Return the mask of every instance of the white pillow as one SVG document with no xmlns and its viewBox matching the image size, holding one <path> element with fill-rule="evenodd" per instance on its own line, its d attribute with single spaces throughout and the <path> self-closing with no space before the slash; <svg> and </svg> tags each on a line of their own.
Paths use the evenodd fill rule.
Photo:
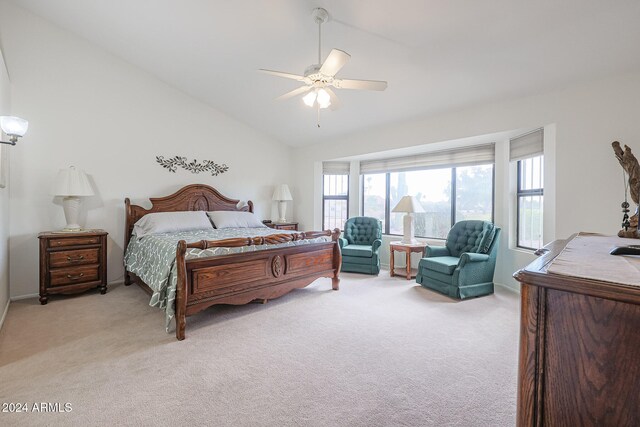
<svg viewBox="0 0 640 427">
<path fill-rule="evenodd" d="M 266 227 L 253 213 L 240 211 L 213 211 L 207 213 L 216 228 L 220 229 L 225 228 L 238 228 L 261 227 Z"/>
<path fill-rule="evenodd" d="M 177 212 L 165 212 L 151 213 L 144 216 L 134 224 L 133 231 L 139 239 L 147 235 L 154 234 L 192 230 L 205 229 L 213 229 L 212 225 L 204 211 L 179 211 Z"/>
</svg>

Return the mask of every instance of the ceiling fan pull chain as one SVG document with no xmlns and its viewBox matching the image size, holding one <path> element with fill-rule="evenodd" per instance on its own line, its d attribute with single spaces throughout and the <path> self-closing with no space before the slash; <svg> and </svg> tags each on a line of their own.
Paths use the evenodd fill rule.
<svg viewBox="0 0 640 427">
<path fill-rule="evenodd" d="M 320 107 L 318 103 L 317 106 L 317 127 L 320 128 Z"/>
</svg>

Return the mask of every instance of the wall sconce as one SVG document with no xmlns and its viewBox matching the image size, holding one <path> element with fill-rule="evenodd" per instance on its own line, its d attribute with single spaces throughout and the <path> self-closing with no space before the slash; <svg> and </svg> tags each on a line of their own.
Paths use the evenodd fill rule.
<svg viewBox="0 0 640 427">
<path fill-rule="evenodd" d="M 24 119 L 18 117 L 8 116 L 0 116 L 0 127 L 5 134 L 9 137 L 9 141 L 0 141 L 0 143 L 12 145 L 16 145 L 18 138 L 22 137 L 27 132 L 28 126 L 28 121 Z"/>
</svg>

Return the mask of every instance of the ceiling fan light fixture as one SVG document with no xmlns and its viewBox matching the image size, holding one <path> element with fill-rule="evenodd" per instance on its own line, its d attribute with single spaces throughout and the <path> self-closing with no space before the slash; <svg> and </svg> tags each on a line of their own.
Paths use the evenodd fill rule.
<svg viewBox="0 0 640 427">
<path fill-rule="evenodd" d="M 301 96 L 305 105 L 312 108 L 316 106 L 319 128 L 320 110 L 329 108 L 335 112 L 342 104 L 332 88 L 343 89 L 383 91 L 387 88 L 387 81 L 348 79 L 336 78 L 336 74 L 341 70 L 351 57 L 348 53 L 339 49 L 333 48 L 323 62 L 322 59 L 322 25 L 329 20 L 329 13 L 324 8 L 315 8 L 312 13 L 315 22 L 318 26 L 318 58 L 317 63 L 307 67 L 303 75 L 265 69 L 261 69 L 258 71 L 268 74 L 297 81 L 305 84 L 280 96 L 276 100 L 284 100 L 297 96 Z"/>
<path fill-rule="evenodd" d="M 320 108 L 327 108 L 331 105 L 330 96 L 324 89 L 319 89 L 317 95 L 317 101 L 319 105 Z"/>
<path fill-rule="evenodd" d="M 302 98 L 305 105 L 310 106 L 308 107 L 313 107 L 315 103 L 317 94 L 316 93 L 315 91 L 312 91 L 310 92 Z"/>
</svg>

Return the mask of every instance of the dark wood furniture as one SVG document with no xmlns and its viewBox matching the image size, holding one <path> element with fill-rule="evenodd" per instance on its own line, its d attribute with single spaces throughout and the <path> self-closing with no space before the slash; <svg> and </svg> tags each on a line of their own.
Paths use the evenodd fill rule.
<svg viewBox="0 0 640 427">
<path fill-rule="evenodd" d="M 543 250 L 544 255 L 513 276 L 522 283 L 517 420 L 517 426 L 638 426 L 640 421 L 640 286 L 615 283 L 610 276 L 597 280 L 558 274 L 547 271 L 571 239 L 552 243 Z M 611 247 L 602 247 L 602 256 L 598 256 L 598 270 L 606 263 L 620 262 L 607 253 Z M 594 265 L 579 264 L 585 273 L 594 273 Z"/>
<path fill-rule="evenodd" d="M 296 222 L 279 223 L 273 222 L 269 222 L 271 223 L 264 223 L 269 227 L 274 229 L 285 230 L 290 230 L 297 231 L 298 229 L 298 223 Z"/>
<path fill-rule="evenodd" d="M 417 244 L 407 244 L 397 241 L 390 243 L 390 276 L 392 277 L 396 275 L 404 275 L 408 281 L 416 277 L 416 271 L 411 269 L 411 253 L 421 253 L 424 258 L 425 244 L 415 243 Z M 394 252 L 396 251 L 404 252 L 406 255 L 406 266 L 404 271 L 395 272 L 395 261 Z"/>
<path fill-rule="evenodd" d="M 88 289 L 98 287 L 103 295 L 107 289 L 107 267 L 106 244 L 107 232 L 100 230 L 89 230 L 75 233 L 59 232 L 43 232 L 38 235 L 40 247 L 40 275 L 39 300 L 42 305 L 47 304 L 49 295 L 54 294 L 69 294 L 84 291 Z"/>
<path fill-rule="evenodd" d="M 179 341 L 185 339 L 186 317 L 216 304 L 245 304 L 255 300 L 266 301 L 283 295 L 296 288 L 302 288 L 322 277 L 332 278 L 332 288 L 338 291 L 341 262 L 340 248 L 337 242 L 340 230 L 331 231 L 307 232 L 287 234 L 275 234 L 263 237 L 237 238 L 214 241 L 179 242 L 176 251 L 177 275 L 176 306 L 176 336 Z M 150 199 L 152 207 L 148 210 L 130 203 L 129 198 L 125 199 L 125 249 L 128 244 L 135 222 L 148 213 L 174 211 L 216 210 L 229 211 L 253 211 L 252 201 L 238 209 L 239 200 L 229 199 L 208 185 L 195 184 L 186 186 L 170 196 Z M 329 235 L 332 241 L 204 258 L 185 259 L 187 248 L 236 247 L 280 243 L 314 238 Z M 134 281 L 151 294 L 151 289 L 131 272 L 125 271 L 125 285 Z"/>
</svg>

